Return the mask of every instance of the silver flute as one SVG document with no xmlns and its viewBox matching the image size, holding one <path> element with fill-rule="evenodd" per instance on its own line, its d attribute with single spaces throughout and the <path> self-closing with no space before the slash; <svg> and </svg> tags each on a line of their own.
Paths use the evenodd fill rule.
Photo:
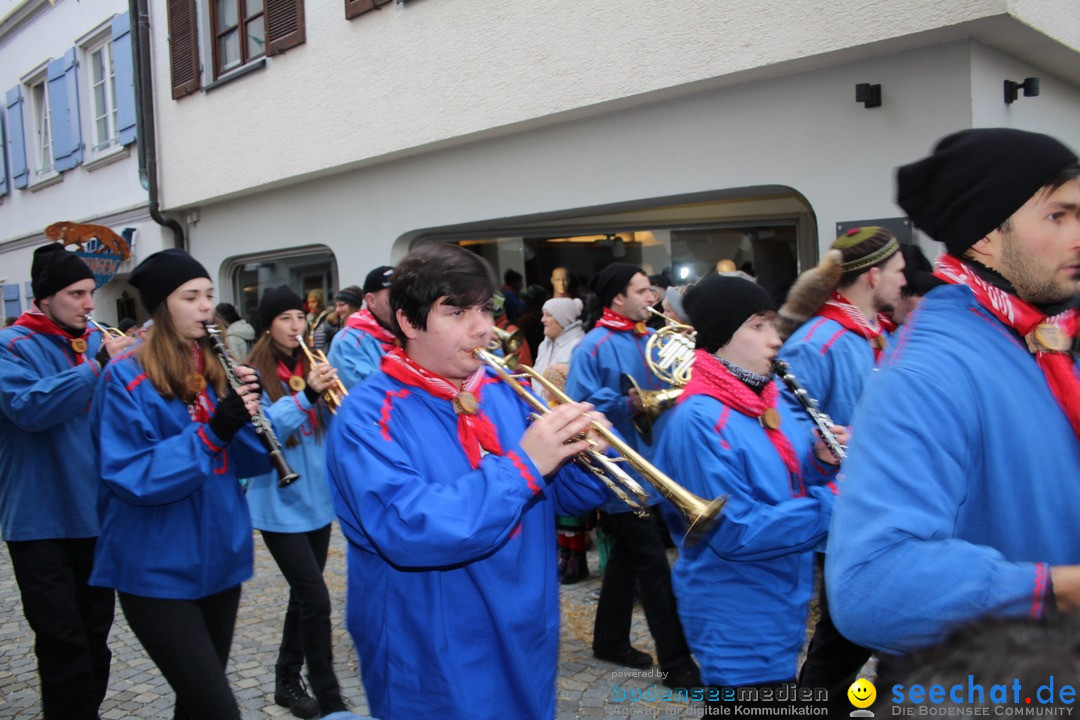
<svg viewBox="0 0 1080 720">
<path fill-rule="evenodd" d="M 278 475 L 278 486 L 282 489 L 298 479 L 300 475 L 292 470 L 285 457 L 281 446 L 269 420 L 265 416 L 260 409 L 252 418 L 252 423 L 274 469 Z M 235 363 L 229 354 L 222 338 L 220 329 L 215 323 L 204 323 L 205 327 L 215 352 L 223 366 L 230 386 L 239 393 L 244 384 L 238 377 L 235 370 Z"/>
<path fill-rule="evenodd" d="M 840 464 L 846 459 L 846 450 L 831 428 L 834 424 L 830 416 L 819 409 L 816 401 L 800 384 L 787 363 L 778 359 L 773 359 L 773 370 L 782 380 L 799 402 L 816 426 L 827 448 Z"/>
</svg>

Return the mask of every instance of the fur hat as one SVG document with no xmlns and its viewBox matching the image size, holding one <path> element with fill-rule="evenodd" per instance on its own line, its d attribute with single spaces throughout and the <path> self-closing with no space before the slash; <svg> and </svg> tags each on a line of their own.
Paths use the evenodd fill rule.
<svg viewBox="0 0 1080 720">
<path fill-rule="evenodd" d="M 801 325 L 814 315 L 837 287 L 843 274 L 843 255 L 840 249 L 829 249 L 817 266 L 802 273 L 789 290 L 786 300 L 779 310 L 775 325 L 780 337 L 785 340 Z"/>
<path fill-rule="evenodd" d="M 94 278 L 92 270 L 80 257 L 66 250 L 61 243 L 54 242 L 37 248 L 33 256 L 31 271 L 31 286 L 35 300 L 45 299 L 60 290 L 82 280 Z"/>
</svg>

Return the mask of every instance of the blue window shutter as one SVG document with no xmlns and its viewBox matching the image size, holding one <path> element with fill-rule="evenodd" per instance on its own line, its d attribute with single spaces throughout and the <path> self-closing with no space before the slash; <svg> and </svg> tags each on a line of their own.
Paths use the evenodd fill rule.
<svg viewBox="0 0 1080 720">
<path fill-rule="evenodd" d="M 74 167 L 82 162 L 82 147 L 77 86 L 77 73 L 76 48 L 71 48 L 64 56 L 50 62 L 47 66 L 51 124 L 54 152 L 54 164 L 57 171 L 63 171 Z"/>
<path fill-rule="evenodd" d="M 16 283 L 9 285 L 3 285 L 3 294 L 4 310 L 5 316 L 18 317 L 21 313 L 21 307 L 19 295 L 19 287 Z"/>
<path fill-rule="evenodd" d="M 11 179 L 15 188 L 26 188 L 29 183 L 29 175 L 26 154 L 21 86 L 15 86 L 6 93 L 5 103 L 8 132 L 7 145 L 10 162 Z"/>
<path fill-rule="evenodd" d="M 114 17 L 112 24 L 112 54 L 114 66 L 118 123 L 118 137 L 120 145 L 128 145 L 136 140 L 136 128 L 135 95 L 133 75 L 133 61 L 130 13 L 125 13 Z"/>
<path fill-rule="evenodd" d="M 0 196 L 6 195 L 9 191 L 9 185 L 8 181 L 6 143 L 5 114 L 0 112 Z"/>
</svg>

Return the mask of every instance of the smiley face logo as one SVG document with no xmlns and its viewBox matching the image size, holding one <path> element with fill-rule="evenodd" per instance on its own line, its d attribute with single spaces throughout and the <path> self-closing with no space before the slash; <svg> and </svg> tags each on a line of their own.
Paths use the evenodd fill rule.
<svg viewBox="0 0 1080 720">
<path fill-rule="evenodd" d="M 876 698 L 876 687 L 866 679 L 860 678 L 850 685 L 847 693 L 850 703 L 857 708 L 863 709 L 868 707 L 873 704 Z"/>
</svg>

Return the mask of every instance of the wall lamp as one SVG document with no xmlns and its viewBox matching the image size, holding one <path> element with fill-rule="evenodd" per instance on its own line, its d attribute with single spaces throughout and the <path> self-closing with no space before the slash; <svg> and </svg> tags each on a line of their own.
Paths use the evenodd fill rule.
<svg viewBox="0 0 1080 720">
<path fill-rule="evenodd" d="M 881 84 L 860 83 L 856 85 L 856 102 L 860 102 L 864 104 L 864 108 L 867 109 L 882 106 L 881 91 Z"/>
<path fill-rule="evenodd" d="M 1022 88 L 1024 97 L 1034 97 L 1039 95 L 1039 78 L 1035 77 L 1028 77 L 1021 83 L 1009 80 L 1004 80 L 1004 100 L 1006 104 L 1010 104 L 1018 99 L 1019 92 Z"/>
</svg>

